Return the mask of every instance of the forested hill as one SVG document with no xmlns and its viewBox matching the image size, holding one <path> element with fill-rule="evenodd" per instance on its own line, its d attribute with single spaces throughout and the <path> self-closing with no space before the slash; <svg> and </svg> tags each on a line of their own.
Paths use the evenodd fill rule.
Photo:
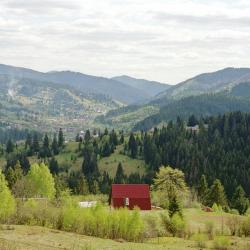
<svg viewBox="0 0 250 250">
<path fill-rule="evenodd" d="M 30 168 L 30 163 L 43 161 L 48 163 L 50 171 L 55 176 L 57 188 L 69 188 L 76 194 L 97 193 L 109 193 L 111 183 L 146 183 L 151 184 L 156 173 L 162 165 L 179 169 L 184 172 L 187 183 L 197 191 L 202 179 L 206 178 L 209 186 L 218 178 L 225 189 L 230 206 L 232 197 L 237 187 L 241 185 L 249 197 L 250 193 L 250 114 L 235 112 L 203 119 L 198 119 L 194 116 L 189 117 L 187 122 L 178 118 L 176 122 L 169 122 L 167 126 L 160 129 L 156 129 L 152 132 L 139 132 L 127 134 L 121 131 L 108 130 L 91 133 L 87 130 L 83 138 L 77 134 L 75 142 L 66 143 L 63 138 L 67 135 L 60 130 L 58 136 L 50 138 L 46 133 L 41 140 L 37 133 L 28 134 L 25 144 L 14 145 L 9 139 L 6 145 L 0 149 L 0 163 L 8 180 L 16 192 L 22 192 L 16 186 L 19 180 L 13 178 L 16 174 L 20 175 L 20 167 L 23 175 L 27 174 Z M 209 201 L 210 207 L 216 201 Z M 194 131 L 190 126 L 196 126 Z"/>
<path fill-rule="evenodd" d="M 244 98 L 233 96 L 229 94 L 210 94 L 208 95 L 192 96 L 175 101 L 171 102 L 165 106 L 161 107 L 158 113 L 152 115 L 139 122 L 134 126 L 134 130 L 147 130 L 153 127 L 158 125 L 163 122 L 167 122 L 171 120 L 175 120 L 178 116 L 179 117 L 186 119 L 193 114 L 198 117 L 202 116 L 204 117 L 213 115 L 222 114 L 226 112 L 239 111 L 246 112 L 250 112 L 250 101 L 248 98 Z M 236 87 L 235 91 L 238 90 Z"/>
</svg>

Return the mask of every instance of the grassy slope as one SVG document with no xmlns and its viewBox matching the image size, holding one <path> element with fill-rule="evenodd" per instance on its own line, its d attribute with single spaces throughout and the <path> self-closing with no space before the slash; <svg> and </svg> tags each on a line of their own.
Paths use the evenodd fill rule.
<svg viewBox="0 0 250 250">
<path fill-rule="evenodd" d="M 61 249 L 90 250 L 94 249 L 99 250 L 105 249 L 114 250 L 145 250 L 154 249 L 158 250 L 169 249 L 180 250 L 189 249 L 196 249 L 194 242 L 180 239 L 176 238 L 169 238 L 165 239 L 163 243 L 158 244 L 157 242 L 143 243 L 135 243 L 121 242 L 93 237 L 86 236 L 70 233 L 39 227 L 23 226 L 13 226 L 11 230 L 0 230 L 0 249 L 13 250 L 11 249 L 26 250 L 36 250 Z M 6 248 L 2 247 L 5 245 Z"/>
<path fill-rule="evenodd" d="M 111 156 L 100 159 L 99 163 L 99 167 L 101 171 L 106 171 L 113 177 L 115 176 L 116 170 L 119 163 L 121 161 L 125 174 L 129 175 L 131 173 L 138 172 L 142 176 L 145 172 L 145 164 L 143 160 L 133 159 L 125 155 L 119 153 L 123 149 L 119 145 L 116 150 Z"/>
<path fill-rule="evenodd" d="M 49 229 L 35 226 L 16 226 L 10 227 L 8 231 L 8 226 L 3 226 L 0 232 L 0 249 L 12 250 L 13 249 L 23 250 L 30 249 L 42 250 L 53 249 L 73 249 L 77 250 L 84 249 L 92 250 L 96 249 L 123 250 L 145 250 L 154 249 L 158 250 L 169 249 L 175 250 L 194 249 L 200 249 L 196 247 L 196 242 L 192 240 L 185 240 L 180 238 L 168 237 L 150 239 L 142 243 L 133 243 L 122 241 L 116 241 L 86 236 Z M 208 213 L 204 212 L 199 209 L 185 209 L 184 212 L 187 222 L 195 232 L 204 227 L 207 221 L 213 221 L 216 230 L 220 231 L 221 229 L 222 221 L 226 222 L 227 219 L 233 215 L 222 213 Z M 228 237 L 230 238 L 231 248 L 229 249 L 238 249 L 245 250 L 250 249 L 250 238 Z M 206 249 L 213 249 L 213 241 L 206 241 Z M 149 213 L 157 212 L 156 210 Z"/>
<path fill-rule="evenodd" d="M 110 176 L 114 177 L 117 167 L 120 161 L 122 163 L 125 174 L 129 175 L 131 173 L 138 172 L 142 176 L 145 172 L 145 164 L 143 160 L 133 159 L 127 156 L 119 153 L 121 152 L 123 146 L 118 146 L 115 152 L 111 156 L 100 159 L 98 163 L 100 171 L 107 171 L 110 175 Z M 80 170 L 82 165 L 83 159 L 77 152 L 78 146 L 78 142 L 70 142 L 66 144 L 65 150 L 55 157 L 59 164 L 59 166 L 65 169 L 76 170 Z M 6 161 L 4 157 L 0 157 L 0 169 L 6 165 Z M 40 161 L 34 156 L 28 158 L 31 164 Z"/>
</svg>

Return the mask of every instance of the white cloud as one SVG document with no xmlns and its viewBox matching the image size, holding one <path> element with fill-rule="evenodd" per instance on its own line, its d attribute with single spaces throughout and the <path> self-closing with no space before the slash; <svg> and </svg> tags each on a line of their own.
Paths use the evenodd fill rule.
<svg viewBox="0 0 250 250">
<path fill-rule="evenodd" d="M 1 0 L 0 5 L 0 44 L 1 48 L 0 61 L 2 63 L 28 67 L 43 71 L 66 69 L 75 70 L 90 74 L 109 76 L 125 74 L 173 83 L 180 81 L 199 73 L 218 69 L 229 66 L 250 66 L 250 59 L 246 56 L 250 50 L 250 4 L 248 0 L 231 1 L 227 0 L 174 0 L 101 0 Z"/>
</svg>

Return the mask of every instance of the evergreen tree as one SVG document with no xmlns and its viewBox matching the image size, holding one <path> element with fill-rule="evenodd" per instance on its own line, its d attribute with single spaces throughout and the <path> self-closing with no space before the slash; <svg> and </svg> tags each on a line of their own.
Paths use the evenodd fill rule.
<svg viewBox="0 0 250 250">
<path fill-rule="evenodd" d="M 87 130 L 84 137 L 84 141 L 87 142 L 91 139 L 90 131 L 88 130 Z"/>
<path fill-rule="evenodd" d="M 89 143 L 85 145 L 83 151 L 83 158 L 84 158 L 82 166 L 82 171 L 88 182 L 92 179 L 95 179 L 99 177 L 99 171 L 97 163 L 97 157 L 95 153 L 94 152 L 93 145 L 90 143 Z"/>
<path fill-rule="evenodd" d="M 245 214 L 249 206 L 249 201 L 247 197 L 246 196 L 245 192 L 242 187 L 243 186 L 238 186 L 235 191 L 232 198 L 232 208 L 237 209 L 241 215 Z"/>
<path fill-rule="evenodd" d="M 14 146 L 12 141 L 10 140 L 12 139 L 9 139 L 6 146 L 6 153 L 8 153 L 8 154 L 13 152 L 14 150 Z"/>
<path fill-rule="evenodd" d="M 57 175 L 59 172 L 59 166 L 57 160 L 53 157 L 52 157 L 49 163 L 49 168 L 50 172 L 54 175 Z"/>
<path fill-rule="evenodd" d="M 124 136 L 123 131 L 120 137 L 120 144 L 123 144 L 124 142 Z"/>
<path fill-rule="evenodd" d="M 64 142 L 65 142 L 62 128 L 59 129 L 58 138 L 58 147 L 61 148 L 64 146 Z"/>
<path fill-rule="evenodd" d="M 53 138 L 53 139 L 51 147 L 52 151 L 54 155 L 58 155 L 59 153 L 58 143 L 56 133 Z"/>
<path fill-rule="evenodd" d="M 119 162 L 116 173 L 114 180 L 115 183 L 118 184 L 122 184 L 126 182 L 126 176 L 125 176 L 123 168 L 121 162 Z"/>
<path fill-rule="evenodd" d="M 89 192 L 89 188 L 88 183 L 85 177 L 83 176 L 85 175 L 81 175 L 78 182 L 78 190 L 80 191 L 78 191 L 80 195 L 87 195 Z"/>
<path fill-rule="evenodd" d="M 220 207 L 226 208 L 227 206 L 227 199 L 225 194 L 223 185 L 221 184 L 220 180 L 216 179 L 213 183 L 213 184 L 210 189 L 208 196 L 208 205 L 212 207 L 212 206 L 215 202 L 216 204 L 222 206 Z"/>
<path fill-rule="evenodd" d="M 32 145 L 32 137 L 30 133 L 28 133 L 26 138 L 25 145 L 25 149 L 30 148 Z"/>
<path fill-rule="evenodd" d="M 130 152 L 132 158 L 136 158 L 138 150 L 138 148 L 136 140 L 133 133 L 131 133 L 129 139 L 128 145 Z"/>
<path fill-rule="evenodd" d="M 173 217 L 174 214 L 178 213 L 181 217 L 183 216 L 182 209 L 181 205 L 176 195 L 175 195 L 171 197 L 169 201 L 168 212 L 169 212 L 169 216 L 172 217 Z"/>
<path fill-rule="evenodd" d="M 199 200 L 200 200 L 202 204 L 206 205 L 207 203 L 208 190 L 209 192 L 208 186 L 205 175 L 202 175 L 200 181 L 199 185 L 198 186 L 198 194 Z"/>
<path fill-rule="evenodd" d="M 35 133 L 33 135 L 32 147 L 32 151 L 36 153 L 38 153 L 40 150 L 39 140 L 38 135 L 39 134 Z"/>
<path fill-rule="evenodd" d="M 23 172 L 19 161 L 17 161 L 16 165 L 13 167 L 9 167 L 6 172 L 5 177 L 6 175 L 6 180 L 8 183 L 9 188 L 12 189 L 16 182 L 23 177 Z"/>
</svg>

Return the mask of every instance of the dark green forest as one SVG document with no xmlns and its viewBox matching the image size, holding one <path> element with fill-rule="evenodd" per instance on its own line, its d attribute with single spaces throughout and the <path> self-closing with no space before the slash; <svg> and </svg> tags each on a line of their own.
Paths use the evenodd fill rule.
<svg viewBox="0 0 250 250">
<path fill-rule="evenodd" d="M 109 130 L 91 132 L 87 130 L 84 137 L 77 135 L 75 140 L 78 146 L 74 153 L 82 160 L 78 169 L 70 169 L 59 164 L 55 157 L 64 152 L 65 144 L 63 131 L 61 130 L 51 138 L 46 133 L 42 138 L 35 132 L 27 134 L 25 143 L 17 145 L 9 139 L 1 151 L 2 157 L 6 158 L 6 164 L 4 171 L 10 187 L 14 187 L 20 175 L 26 175 L 31 165 L 29 161 L 30 157 L 37 160 L 48 164 L 50 171 L 55 177 L 57 193 L 66 188 L 70 188 L 74 194 L 103 193 L 109 194 L 111 183 L 146 183 L 151 184 L 161 165 L 177 168 L 183 171 L 189 187 L 195 190 L 201 202 L 208 206 L 216 202 L 225 207 L 227 203 L 232 208 L 238 191 L 243 197 L 250 196 L 250 114 L 239 112 L 234 112 L 221 115 L 197 119 L 193 114 L 186 121 L 179 118 L 175 121 L 170 121 L 166 126 L 146 132 L 140 131 L 127 134 L 122 131 Z M 121 153 L 128 156 L 132 159 L 139 159 L 145 161 L 145 174 L 141 176 L 135 172 L 127 176 L 121 163 L 117 162 L 117 169 L 115 177 L 111 178 L 108 172 L 99 170 L 98 159 L 112 155 L 118 146 L 122 148 Z M 215 189 L 222 190 L 223 201 L 217 201 L 218 197 L 211 196 L 214 192 L 210 193 L 210 198 L 205 199 L 209 191 Z"/>
</svg>

